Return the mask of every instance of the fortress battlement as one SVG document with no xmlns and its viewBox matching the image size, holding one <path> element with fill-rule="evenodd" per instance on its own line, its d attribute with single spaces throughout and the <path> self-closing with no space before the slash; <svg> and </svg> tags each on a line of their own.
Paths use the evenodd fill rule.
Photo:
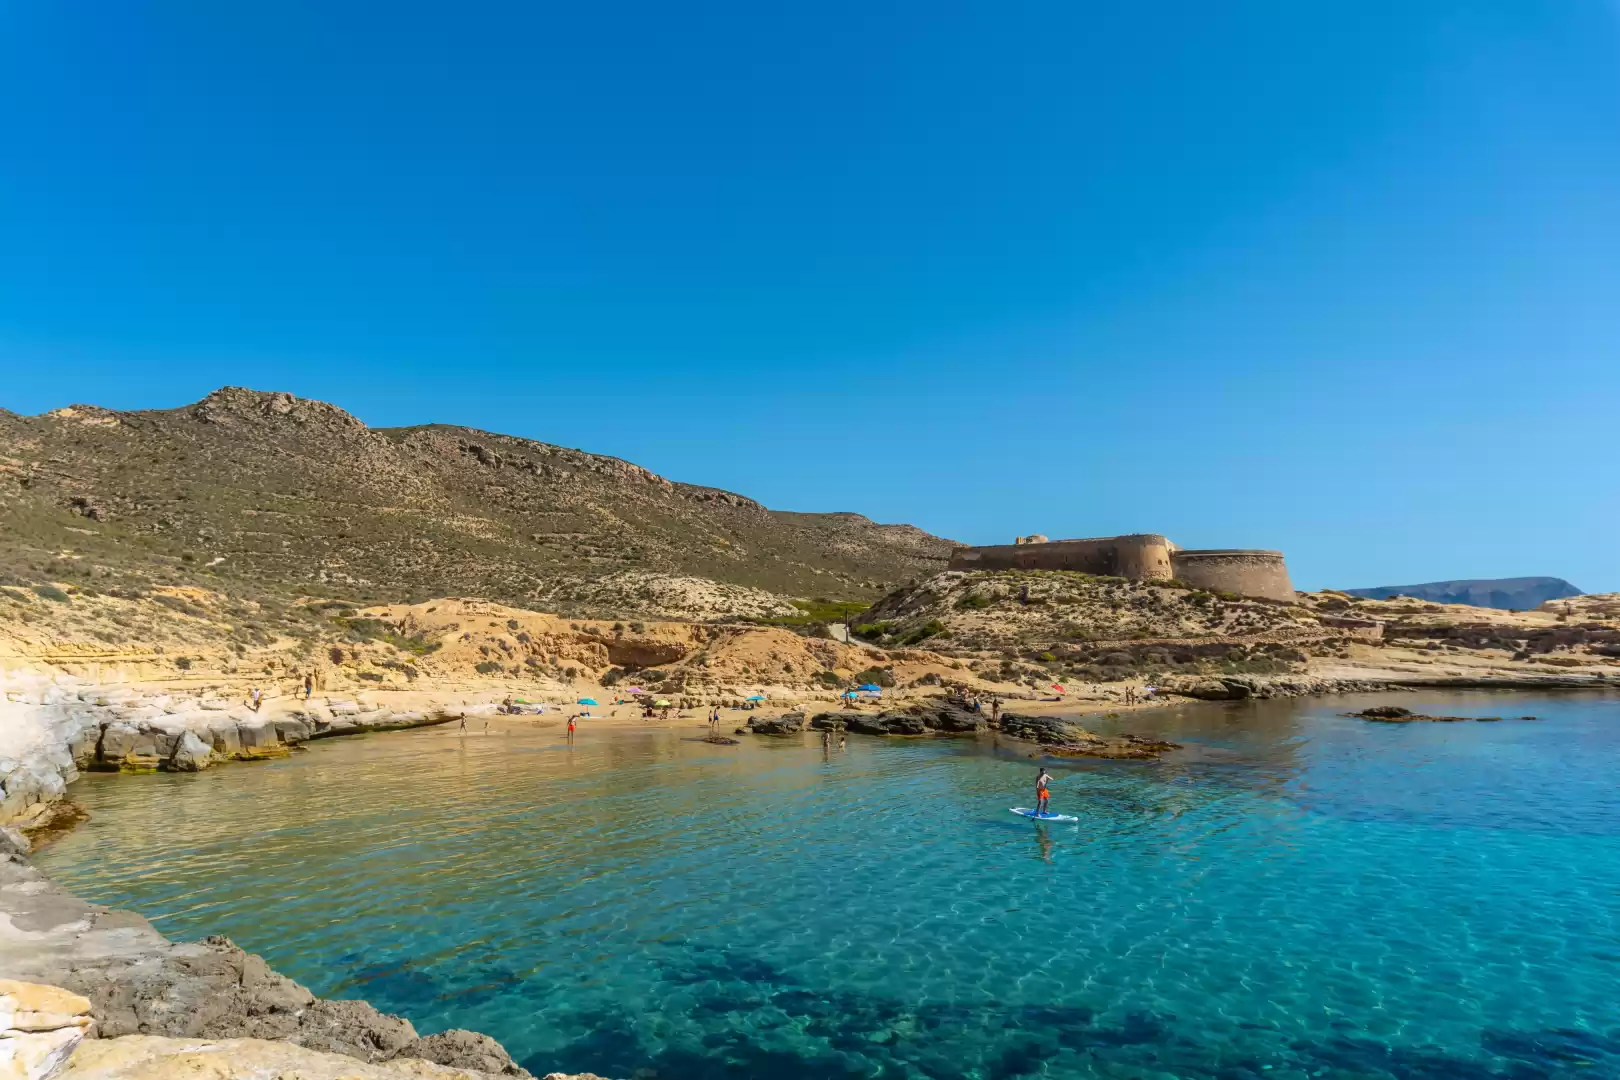
<svg viewBox="0 0 1620 1080">
<path fill-rule="evenodd" d="M 1281 551 L 1234 549 L 1180 550 L 1163 535 L 1149 533 L 1109 537 L 1050 541 L 1041 536 L 1021 537 L 1013 544 L 956 548 L 950 557 L 949 570 L 1000 569 L 1066 570 L 1145 581 L 1175 579 L 1204 590 L 1289 602 L 1295 598 Z"/>
</svg>

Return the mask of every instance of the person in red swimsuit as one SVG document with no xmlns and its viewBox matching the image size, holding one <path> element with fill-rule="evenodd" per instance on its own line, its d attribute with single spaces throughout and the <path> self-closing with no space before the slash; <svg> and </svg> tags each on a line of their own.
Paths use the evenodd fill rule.
<svg viewBox="0 0 1620 1080">
<path fill-rule="evenodd" d="M 1043 816 L 1048 813 L 1049 791 L 1048 784 L 1052 778 L 1046 769 L 1041 767 L 1036 783 L 1036 816 Z"/>
</svg>

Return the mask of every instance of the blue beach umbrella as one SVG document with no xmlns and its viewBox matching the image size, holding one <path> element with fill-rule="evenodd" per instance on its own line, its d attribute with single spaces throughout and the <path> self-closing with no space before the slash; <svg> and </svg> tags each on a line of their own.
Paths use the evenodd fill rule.
<svg viewBox="0 0 1620 1080">
<path fill-rule="evenodd" d="M 582 698 L 576 703 L 579 704 L 592 706 L 596 706 L 599 704 L 594 698 Z"/>
<path fill-rule="evenodd" d="M 866 692 L 871 692 L 876 691 L 880 693 L 881 689 L 878 685 L 868 683 L 860 686 L 856 689 Z"/>
<path fill-rule="evenodd" d="M 748 701 L 761 701 L 766 700 L 765 696 L 756 694 L 745 699 Z"/>
</svg>

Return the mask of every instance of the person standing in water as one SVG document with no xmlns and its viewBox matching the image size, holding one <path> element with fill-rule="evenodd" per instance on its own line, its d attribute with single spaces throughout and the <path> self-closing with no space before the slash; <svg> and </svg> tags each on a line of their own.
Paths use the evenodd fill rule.
<svg viewBox="0 0 1620 1080">
<path fill-rule="evenodd" d="M 574 742 L 576 727 L 575 717 L 569 716 L 567 724 L 567 741 L 570 743 Z"/>
<path fill-rule="evenodd" d="M 1036 816 L 1045 816 L 1048 812 L 1050 774 L 1045 768 L 1041 766 L 1036 783 Z"/>
</svg>

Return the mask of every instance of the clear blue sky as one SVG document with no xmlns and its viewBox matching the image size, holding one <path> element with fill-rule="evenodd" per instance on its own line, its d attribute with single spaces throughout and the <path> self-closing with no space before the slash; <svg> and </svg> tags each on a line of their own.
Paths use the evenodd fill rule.
<svg viewBox="0 0 1620 1080">
<path fill-rule="evenodd" d="M 1589 591 L 1620 589 L 1616 420 L 1620 415 L 1620 5 L 1613 0 L 1079 3 L 655 3 L 0 2 L 0 406 L 29 413 L 81 400 L 120 408 L 177 406 L 229 382 L 335 401 L 374 425 L 456 422 L 622 456 L 677 479 L 732 488 L 782 509 L 855 510 L 971 542 L 1157 530 L 1185 545 L 1284 548 L 1300 586 L 1359 586 L 1454 577 L 1561 574 Z"/>
</svg>

